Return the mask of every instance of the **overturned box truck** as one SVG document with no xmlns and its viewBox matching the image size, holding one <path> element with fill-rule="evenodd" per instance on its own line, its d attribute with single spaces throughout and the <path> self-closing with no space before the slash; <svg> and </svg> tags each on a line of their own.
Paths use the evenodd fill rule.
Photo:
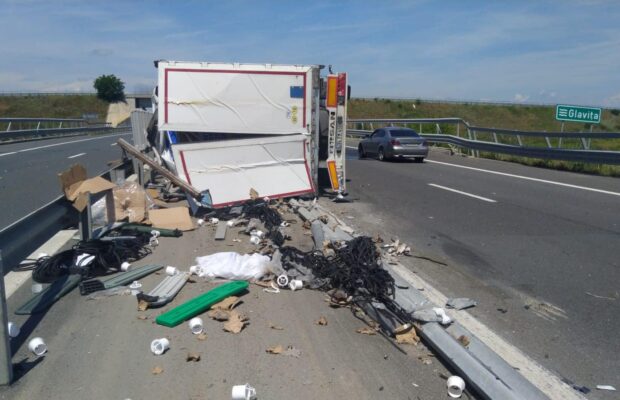
<svg viewBox="0 0 620 400">
<path fill-rule="evenodd" d="M 158 86 L 154 95 L 155 112 L 148 131 L 148 139 L 159 160 L 182 180 L 207 196 L 208 200 L 201 203 L 214 208 L 229 206 L 249 200 L 252 188 L 260 197 L 277 198 L 317 194 L 320 184 L 333 194 L 342 195 L 346 191 L 345 168 L 345 139 L 347 102 L 350 92 L 345 73 L 328 73 L 322 78 L 323 65 L 290 65 L 155 61 L 158 72 Z M 200 204 L 194 202 L 192 209 Z"/>
</svg>

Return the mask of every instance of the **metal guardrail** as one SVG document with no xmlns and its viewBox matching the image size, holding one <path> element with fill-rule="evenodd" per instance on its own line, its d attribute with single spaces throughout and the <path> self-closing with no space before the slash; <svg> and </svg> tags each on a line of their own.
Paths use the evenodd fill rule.
<svg viewBox="0 0 620 400">
<path fill-rule="evenodd" d="M 591 139 L 620 139 L 620 132 L 554 132 L 526 131 L 470 126 L 465 120 L 458 118 L 429 118 L 427 119 L 348 119 L 348 125 L 354 124 L 364 127 L 369 126 L 372 130 L 358 129 L 347 129 L 347 135 L 355 137 L 362 137 L 369 134 L 378 127 L 420 124 L 420 135 L 432 143 L 448 144 L 471 150 L 477 155 L 479 151 L 535 158 L 559 160 L 588 163 L 607 164 L 620 164 L 620 152 L 612 151 L 590 150 Z M 539 137 L 545 139 L 546 147 L 524 145 L 522 137 Z M 563 139 L 580 139 L 583 149 L 573 149 L 561 148 Z M 440 124 L 455 124 L 457 128 L 457 135 L 442 134 Z M 508 144 L 500 142 L 500 135 L 506 135 L 516 137 L 518 144 Z M 476 133 L 492 134 L 493 141 L 478 140 Z M 434 133 L 423 133 L 422 124 L 431 124 L 435 125 Z M 467 134 L 467 138 L 461 137 L 459 129 L 462 124 Z M 549 138 L 558 138 L 558 147 L 553 147 Z"/>
<path fill-rule="evenodd" d="M 60 196 L 54 200 L 6 227 L 0 231 L 0 245 L 5 271 L 1 271 L 3 276 L 58 232 L 69 227 L 76 227 L 79 222 L 79 213 L 64 196 Z M 112 170 L 121 168 L 131 172 L 132 166 L 131 161 L 127 161 L 99 175 L 111 181 Z"/>
<path fill-rule="evenodd" d="M 87 119 L 69 118 L 37 118 L 10 117 L 6 118 L 0 118 L 0 136 L 3 131 L 6 132 L 23 131 L 34 130 L 55 129 L 70 128 L 85 127 L 89 126 Z"/>
<path fill-rule="evenodd" d="M 77 134 L 81 133 L 104 132 L 111 132 L 119 130 L 128 130 L 128 127 L 113 128 L 106 125 L 101 125 L 99 126 L 82 127 L 72 128 L 57 128 L 33 130 L 21 130 L 5 132 L 0 131 L 0 144 L 4 140 L 24 138 L 30 138 L 52 136 L 60 136 L 67 133 L 73 133 Z"/>
</svg>

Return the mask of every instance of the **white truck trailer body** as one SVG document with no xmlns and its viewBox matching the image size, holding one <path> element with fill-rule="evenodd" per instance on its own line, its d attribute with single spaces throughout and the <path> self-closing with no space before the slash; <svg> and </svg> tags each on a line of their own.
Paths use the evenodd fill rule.
<svg viewBox="0 0 620 400">
<path fill-rule="evenodd" d="M 158 61 L 157 116 L 162 158 L 180 178 L 201 192 L 209 191 L 213 207 L 222 207 L 250 200 L 250 190 L 254 189 L 260 197 L 277 198 L 317 193 L 319 158 L 319 104 L 321 92 L 320 66 Z M 330 179 L 334 182 L 340 182 L 339 191 L 344 188 L 344 149 L 344 128 L 346 113 L 342 114 L 336 123 L 336 108 L 330 108 L 329 142 L 331 165 L 335 165 L 334 152 L 338 141 L 338 168 L 332 168 Z M 345 98 L 340 104 L 343 110 L 346 106 Z"/>
</svg>

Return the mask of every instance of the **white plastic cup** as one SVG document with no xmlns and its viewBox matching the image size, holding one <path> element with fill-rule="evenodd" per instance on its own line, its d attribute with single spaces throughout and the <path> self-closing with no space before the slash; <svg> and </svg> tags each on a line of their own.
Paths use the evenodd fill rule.
<svg viewBox="0 0 620 400">
<path fill-rule="evenodd" d="M 204 219 L 198 219 L 197 221 L 197 225 L 200 226 L 201 226 L 205 223 Z"/>
<path fill-rule="evenodd" d="M 14 322 L 10 322 L 10 320 L 7 325 L 8 335 L 12 338 L 14 338 L 18 336 L 20 332 L 20 327 L 16 324 Z"/>
<path fill-rule="evenodd" d="M 196 318 L 192 318 L 189 322 L 189 326 L 193 334 L 196 335 L 201 334 L 203 331 L 203 320 L 198 317 L 194 317 Z"/>
<path fill-rule="evenodd" d="M 43 288 L 43 285 L 39 283 L 33 283 L 31 289 L 33 291 L 31 292 L 36 294 L 42 292 Z"/>
<path fill-rule="evenodd" d="M 253 244 L 258 245 L 260 242 L 260 238 L 257 236 L 251 236 L 250 241 Z"/>
<path fill-rule="evenodd" d="M 303 282 L 300 280 L 298 280 L 292 279 L 289 284 L 289 288 L 293 291 L 301 289 L 303 286 Z"/>
<path fill-rule="evenodd" d="M 172 276 L 179 274 L 179 272 L 177 268 L 172 266 L 167 266 L 165 270 L 165 271 L 167 275 Z"/>
<path fill-rule="evenodd" d="M 229 227 L 233 227 L 235 223 L 235 220 L 230 220 L 228 221 L 227 222 L 227 226 Z"/>
<path fill-rule="evenodd" d="M 450 397 L 455 398 L 460 398 L 465 388 L 465 382 L 461 377 L 457 376 L 452 376 L 448 378 L 447 383 L 448 393 Z"/>
<path fill-rule="evenodd" d="M 131 265 L 129 262 L 123 262 L 121 265 L 121 271 L 126 272 L 124 271 L 128 271 Z"/>
<path fill-rule="evenodd" d="M 190 274 L 193 275 L 198 275 L 199 273 L 199 268 L 201 268 L 197 265 L 193 265 L 195 266 L 190 266 L 189 271 Z"/>
<path fill-rule="evenodd" d="M 38 337 L 35 337 L 29 341 L 28 347 L 30 351 L 34 353 L 36 356 L 40 356 L 46 353 L 47 351 L 47 347 L 42 338 Z"/>
<path fill-rule="evenodd" d="M 278 276 L 276 281 L 277 281 L 278 286 L 282 287 L 282 288 L 286 287 L 289 283 L 289 279 L 287 275 L 286 274 L 282 274 Z"/>
<path fill-rule="evenodd" d="M 211 224 L 215 224 L 214 225 L 219 223 L 219 219 L 214 217 L 211 217 L 213 218 L 209 218 L 211 219 L 209 220 Z"/>
<path fill-rule="evenodd" d="M 259 230 L 254 230 L 251 232 L 251 236 L 254 236 L 259 238 L 260 239 L 264 238 L 265 234 L 263 231 Z"/>
<path fill-rule="evenodd" d="M 170 344 L 168 339 L 166 338 L 161 338 L 153 340 L 150 347 L 153 354 L 157 355 L 161 355 L 168 349 Z"/>
<path fill-rule="evenodd" d="M 232 400 L 256 400 L 256 390 L 248 384 L 243 385 L 236 385 L 232 387 Z"/>
<path fill-rule="evenodd" d="M 161 234 L 161 232 L 157 230 L 151 230 L 151 232 L 150 232 L 152 236 L 156 238 L 160 236 Z"/>
<path fill-rule="evenodd" d="M 143 288 L 142 287 L 142 284 L 138 281 L 133 281 L 131 285 L 129 285 L 129 287 L 131 290 L 131 295 L 135 296 L 143 291 L 139 289 Z"/>
</svg>

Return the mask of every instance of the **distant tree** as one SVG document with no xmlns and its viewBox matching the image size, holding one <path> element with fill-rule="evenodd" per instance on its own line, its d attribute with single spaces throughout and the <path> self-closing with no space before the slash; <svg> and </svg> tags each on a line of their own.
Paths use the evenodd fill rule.
<svg viewBox="0 0 620 400">
<path fill-rule="evenodd" d="M 124 89 L 125 87 L 124 83 L 118 78 L 114 75 L 100 75 L 94 82 L 94 87 L 97 91 L 97 97 L 105 101 L 109 102 L 113 102 L 124 101 L 125 99 Z"/>
</svg>

